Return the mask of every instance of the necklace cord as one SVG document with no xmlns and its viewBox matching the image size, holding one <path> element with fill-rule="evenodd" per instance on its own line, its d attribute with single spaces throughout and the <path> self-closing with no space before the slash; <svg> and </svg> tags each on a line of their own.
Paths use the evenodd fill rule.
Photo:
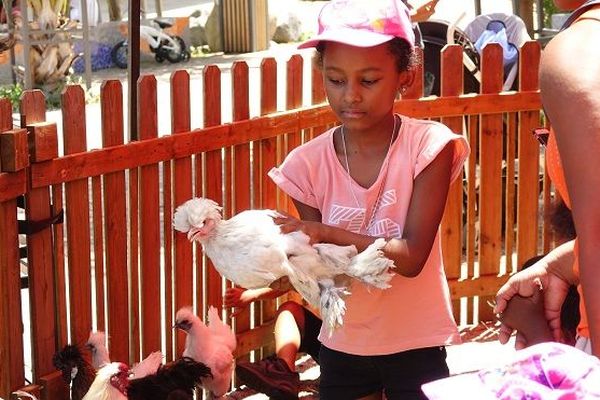
<svg viewBox="0 0 600 400">
<path fill-rule="evenodd" d="M 342 146 L 344 157 L 345 167 L 347 175 L 349 188 L 355 202 L 357 208 L 362 208 L 352 187 L 352 178 L 350 170 L 347 150 L 344 125 L 342 125 L 340 130 L 342 139 Z M 369 233 L 375 215 L 378 210 L 381 196 L 387 179 L 387 169 L 385 175 L 380 184 L 378 189 L 378 193 L 374 203 L 371 209 L 371 214 L 366 228 L 366 232 Z M 397 124 L 399 118 L 394 114 L 394 123 L 389 144 L 387 149 L 386 154 L 379 171 L 378 177 L 381 172 L 381 168 L 383 168 L 386 158 L 387 158 L 396 135 Z M 360 227 L 362 228 L 364 224 L 364 220 Z M 365 207 L 365 213 L 369 208 Z"/>
</svg>

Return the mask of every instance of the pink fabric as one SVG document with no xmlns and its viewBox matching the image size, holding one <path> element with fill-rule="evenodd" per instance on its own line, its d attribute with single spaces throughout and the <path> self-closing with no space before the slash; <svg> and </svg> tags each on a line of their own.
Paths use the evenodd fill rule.
<svg viewBox="0 0 600 400">
<path fill-rule="evenodd" d="M 372 47 L 386 42 L 396 37 L 405 39 L 410 45 L 414 47 L 415 37 L 408 9 L 401 0 L 371 0 L 367 2 L 363 0 L 332 0 L 323 6 L 318 19 L 318 35 L 301 44 L 299 48 L 315 47 L 321 41 L 331 41 L 359 47 Z"/>
<path fill-rule="evenodd" d="M 558 343 L 550 342 L 536 345 L 515 353 L 515 359 L 506 365 L 473 373 L 460 375 L 431 382 L 422 386 L 423 390 L 429 400 L 476 400 L 498 399 L 507 400 L 551 400 L 600 399 L 600 360 L 572 347 Z"/>
<path fill-rule="evenodd" d="M 280 188 L 295 199 L 321 211 L 323 223 L 352 231 L 381 237 L 386 236 L 401 237 L 412 192 L 414 180 L 448 143 L 452 142 L 456 148 L 452 169 L 452 179 L 456 179 L 462 173 L 462 166 L 469 152 L 468 143 L 463 137 L 452 133 L 448 128 L 440 123 L 413 119 L 401 115 L 402 123 L 398 136 L 392 146 L 375 183 L 368 190 L 350 180 L 344 168 L 338 161 L 333 144 L 333 128 L 291 152 L 281 166 L 270 171 L 269 175 Z M 319 338 L 326 346 L 332 349 L 358 355 L 375 355 L 390 354 L 411 349 L 458 343 L 460 339 L 451 311 L 449 292 L 442 263 L 440 242 L 438 233 L 429 258 L 421 273 L 416 278 L 408 278 L 397 275 L 392 279 L 392 287 L 385 290 L 368 289 L 357 281 L 350 288 L 352 295 L 347 298 L 347 308 L 343 326 L 335 331 L 331 337 L 323 329 Z M 365 203 L 371 210 L 384 180 L 385 184 L 370 232 L 364 232 L 370 216 L 366 214 Z"/>
</svg>

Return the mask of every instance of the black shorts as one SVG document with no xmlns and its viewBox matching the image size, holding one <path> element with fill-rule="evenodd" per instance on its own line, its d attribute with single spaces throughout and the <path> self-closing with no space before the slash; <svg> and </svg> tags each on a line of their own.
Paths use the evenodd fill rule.
<svg viewBox="0 0 600 400">
<path fill-rule="evenodd" d="M 449 372 L 446 362 L 446 351 L 444 347 L 434 347 L 412 350 L 388 355 L 370 356 L 358 356 L 340 352 L 321 346 L 320 359 L 321 378 L 319 391 L 321 400 L 355 399 L 363 397 L 376 392 L 384 392 L 388 400 L 406 400 L 427 399 L 421 389 L 421 384 L 449 376 Z"/>
<path fill-rule="evenodd" d="M 320 319 L 307 309 L 303 307 L 305 323 L 304 330 L 302 334 L 301 343 L 299 350 L 299 352 L 303 352 L 308 354 L 319 364 L 319 355 L 321 344 L 318 338 L 322 323 L 322 320 Z"/>
</svg>

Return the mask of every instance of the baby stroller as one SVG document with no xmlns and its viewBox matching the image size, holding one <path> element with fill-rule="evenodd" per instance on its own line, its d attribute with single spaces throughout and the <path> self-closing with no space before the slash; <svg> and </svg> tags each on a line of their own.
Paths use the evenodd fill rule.
<svg viewBox="0 0 600 400">
<path fill-rule="evenodd" d="M 493 13 L 478 16 L 466 26 L 464 32 L 472 43 L 479 54 L 481 54 L 484 46 L 488 43 L 498 43 L 503 47 L 504 63 L 504 79 L 503 90 L 516 90 L 518 85 L 517 75 L 519 66 L 518 59 L 518 55 L 520 47 L 531 38 L 524 23 L 521 18 L 516 15 L 512 15 L 500 13 Z"/>
<path fill-rule="evenodd" d="M 465 33 L 456 27 L 456 23 L 452 24 L 444 20 L 432 19 L 418 23 L 422 35 L 425 79 L 425 95 L 433 95 L 440 96 L 440 79 L 441 51 L 446 44 L 460 44 L 463 48 L 464 78 L 464 93 L 478 93 L 480 85 L 479 68 L 479 55 L 473 43 Z"/>
</svg>

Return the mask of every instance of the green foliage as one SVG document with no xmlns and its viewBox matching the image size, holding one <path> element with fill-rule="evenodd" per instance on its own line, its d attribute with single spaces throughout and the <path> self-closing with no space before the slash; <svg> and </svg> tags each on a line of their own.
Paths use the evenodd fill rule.
<svg viewBox="0 0 600 400">
<path fill-rule="evenodd" d="M 559 12 L 559 9 L 554 5 L 554 1 L 552 0 L 543 0 L 542 6 L 543 10 L 544 19 L 543 23 L 544 27 L 548 28 L 551 27 L 551 18 L 552 14 Z"/>
<path fill-rule="evenodd" d="M 23 89 L 19 83 L 18 84 L 1 86 L 0 89 L 0 98 L 5 98 L 9 99 L 12 105 L 14 111 L 18 110 L 20 98 L 23 91 Z"/>
</svg>

